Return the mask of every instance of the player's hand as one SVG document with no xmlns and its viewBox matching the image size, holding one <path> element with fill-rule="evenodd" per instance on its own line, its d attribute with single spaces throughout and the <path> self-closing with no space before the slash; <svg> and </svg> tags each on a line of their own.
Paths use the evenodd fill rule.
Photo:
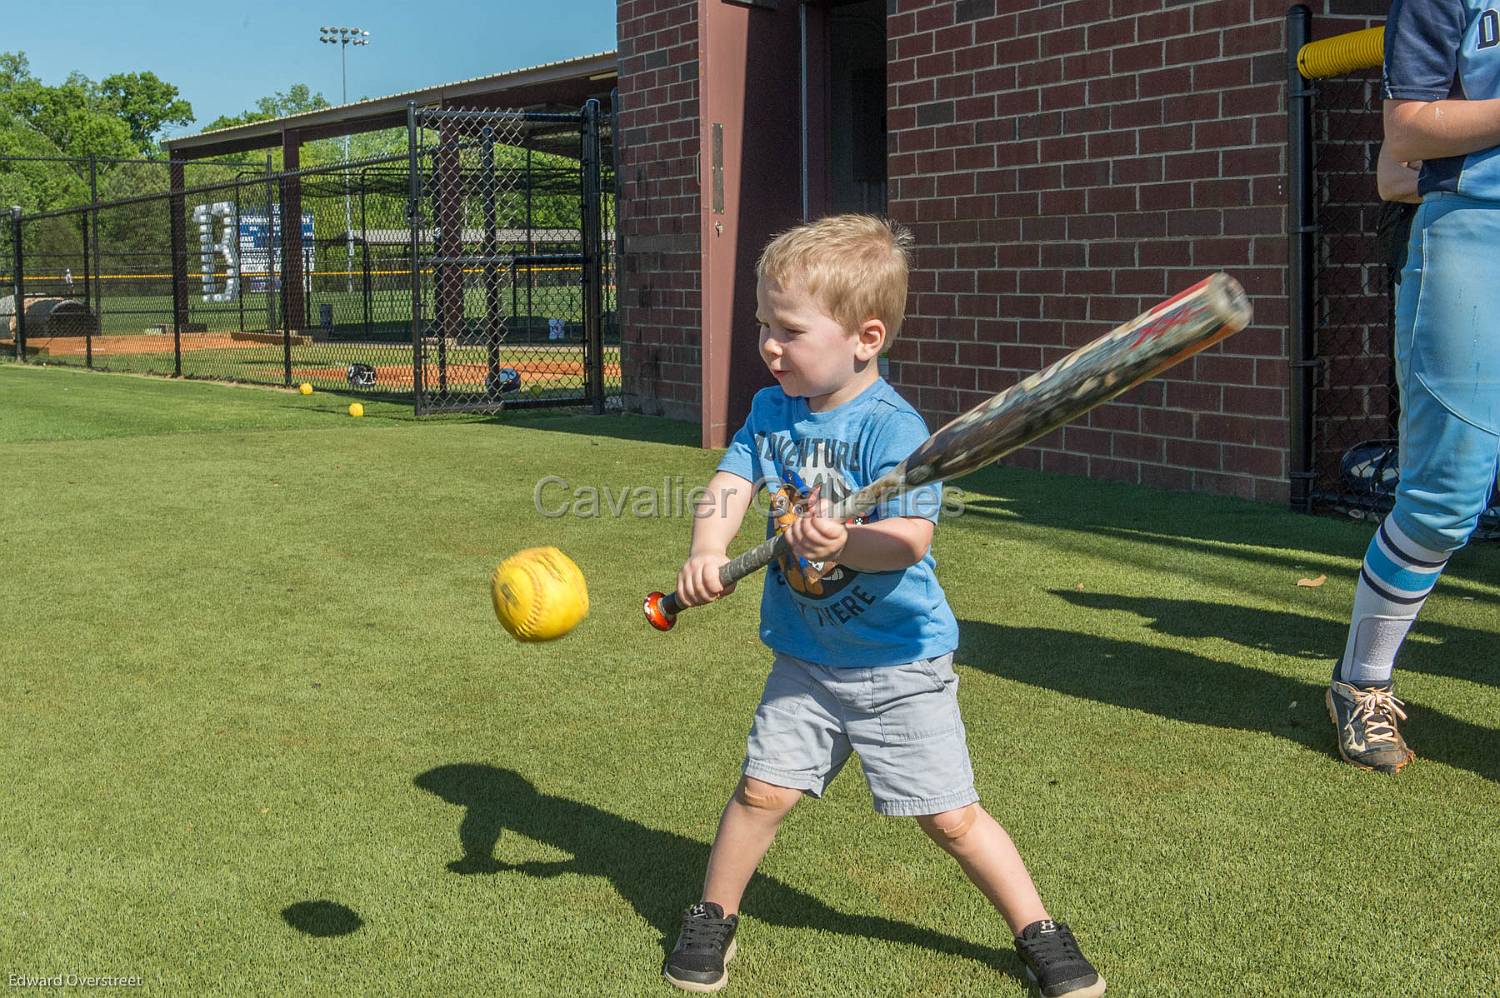
<svg viewBox="0 0 1500 998">
<path fill-rule="evenodd" d="M 784 532 L 789 549 L 799 557 L 818 562 L 835 559 L 843 552 L 848 540 L 848 527 L 843 523 L 827 516 L 830 504 L 819 499 L 821 485 L 808 498 L 808 510 L 787 527 Z"/>
<path fill-rule="evenodd" d="M 735 585 L 724 586 L 720 581 L 719 568 L 730 560 L 726 554 L 720 553 L 693 554 L 682 567 L 677 580 L 676 593 L 680 607 L 689 607 L 708 603 L 734 591 Z"/>
</svg>

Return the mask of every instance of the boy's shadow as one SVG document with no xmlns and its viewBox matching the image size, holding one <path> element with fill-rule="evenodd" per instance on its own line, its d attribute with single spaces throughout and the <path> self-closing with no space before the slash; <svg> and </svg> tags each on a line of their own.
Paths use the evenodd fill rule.
<svg viewBox="0 0 1500 998">
<path fill-rule="evenodd" d="M 690 838 L 638 824 L 581 802 L 545 794 L 516 772 L 483 764 L 465 763 L 439 766 L 415 777 L 415 785 L 465 809 L 457 832 L 463 856 L 447 865 L 458 874 L 483 874 L 511 871 L 539 877 L 576 873 L 604 877 L 660 933 L 664 952 L 674 945 L 684 907 L 699 897 L 692 887 L 707 865 L 709 846 Z M 909 944 L 978 961 L 1020 979 L 1022 966 L 1011 949 L 997 949 L 908 923 L 875 916 L 850 914 L 832 909 L 813 896 L 758 873 L 745 893 L 742 912 L 766 923 L 795 928 L 807 928 Z M 495 861 L 492 851 L 506 828 L 557 848 L 572 855 L 572 859 L 512 864 Z M 1006 931 L 997 914 L 998 933 Z"/>
<path fill-rule="evenodd" d="M 1311 683 L 1252 668 L 1225 663 L 1176 650 L 1108 639 L 1087 633 L 1031 627 L 1009 627 L 978 620 L 960 620 L 962 642 L 957 662 L 1001 677 L 1083 699 L 1139 710 L 1175 720 L 1230 729 L 1265 732 L 1289 739 L 1337 760 L 1335 736 L 1323 706 L 1327 679 Z M 1408 720 L 1402 725 L 1421 761 L 1427 758 L 1467 770 L 1500 783 L 1500 733 L 1427 707 L 1407 703 Z"/>
</svg>

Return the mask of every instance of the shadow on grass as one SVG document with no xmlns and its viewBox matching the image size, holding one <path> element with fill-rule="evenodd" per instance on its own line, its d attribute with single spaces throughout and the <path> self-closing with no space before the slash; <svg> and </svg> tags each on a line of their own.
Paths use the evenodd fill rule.
<svg viewBox="0 0 1500 998">
<path fill-rule="evenodd" d="M 329 900 L 313 900 L 292 904 L 281 910 L 282 917 L 290 926 L 305 934 L 317 937 L 328 937 L 345 935 L 355 932 L 364 924 L 359 915 L 344 905 Z"/>
<path fill-rule="evenodd" d="M 694 423 L 664 418 L 620 413 L 596 416 L 591 413 L 556 409 L 518 410 L 497 413 L 479 421 L 556 432 L 643 442 L 698 447 L 700 442 L 700 427 Z"/>
<path fill-rule="evenodd" d="M 1033 627 L 1009 627 L 976 620 L 960 620 L 962 642 L 957 661 L 993 675 L 1086 700 L 1137 710 L 1173 720 L 1222 728 L 1268 733 L 1291 740 L 1334 760 L 1338 759 L 1332 727 L 1326 716 L 1324 702 L 1326 683 L 1310 683 L 1255 669 L 1220 662 L 1179 651 L 1114 640 L 1090 634 Z M 1402 726 L 1422 762 L 1425 758 L 1470 771 L 1492 781 L 1500 782 L 1500 733 L 1419 705 L 1408 704 L 1408 719 Z"/>
<path fill-rule="evenodd" d="M 463 856 L 447 865 L 458 874 L 517 872 L 542 878 L 571 873 L 605 877 L 660 934 L 664 955 L 674 945 L 683 909 L 699 897 L 695 887 L 708 861 L 709 845 L 677 834 L 647 827 L 584 803 L 543 793 L 516 772 L 475 762 L 439 766 L 414 778 L 416 786 L 466 810 L 457 829 Z M 743 913 L 767 923 L 908 944 L 971 959 L 1021 979 L 1021 965 L 1012 950 L 992 948 L 904 922 L 837 911 L 811 895 L 758 873 L 748 888 L 742 906 Z M 496 861 L 492 854 L 501 834 L 508 829 L 572 854 L 568 860 L 512 864 Z M 998 933 L 1006 931 L 997 914 Z"/>
<path fill-rule="evenodd" d="M 1284 567 L 1313 569 L 1354 578 L 1358 568 L 1326 559 L 1362 559 L 1375 527 L 1338 517 L 1294 515 L 1281 505 L 1215 496 L 1170 492 L 1143 486 L 1093 481 L 1014 468 L 990 467 L 965 477 L 956 483 L 964 493 L 964 518 L 995 519 L 1081 535 L 1080 549 L 1097 549 L 1100 538 L 1139 543 L 1163 560 L 1175 552 L 1210 555 Z M 1457 552 L 1445 572 L 1445 583 L 1500 587 L 1500 545 L 1479 541 Z M 1462 592 L 1494 607 L 1500 600 L 1493 592 L 1465 585 Z"/>
<path fill-rule="evenodd" d="M 1330 670 L 1334 659 L 1344 651 L 1348 624 L 1332 622 L 1295 613 L 1199 601 L 1060 590 L 1050 592 L 1076 606 L 1098 610 L 1124 611 L 1149 619 L 1148 628 L 1157 633 L 1186 638 L 1221 638 L 1249 647 L 1291 657 L 1310 658 L 1325 663 Z M 1398 669 L 1500 685 L 1500 663 L 1491 652 L 1497 637 L 1493 631 L 1419 620 L 1398 662 Z M 1441 647 L 1430 646 L 1429 640 L 1440 642 Z"/>
</svg>

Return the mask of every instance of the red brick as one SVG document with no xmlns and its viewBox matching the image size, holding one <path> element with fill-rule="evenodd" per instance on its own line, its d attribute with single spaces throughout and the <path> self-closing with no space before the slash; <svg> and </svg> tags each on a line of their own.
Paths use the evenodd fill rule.
<svg viewBox="0 0 1500 998">
<path fill-rule="evenodd" d="M 1113 456 L 1117 458 L 1158 464 L 1162 462 L 1165 451 L 1165 441 L 1154 437 L 1131 433 L 1115 433 L 1113 439 Z"/>
<path fill-rule="evenodd" d="M 1091 476 L 1099 479 L 1125 482 L 1134 484 L 1139 482 L 1141 466 L 1137 463 L 1103 458 L 1095 458 L 1090 462 Z"/>
<path fill-rule="evenodd" d="M 1170 464 L 1198 469 L 1220 470 L 1220 448 L 1217 444 L 1202 440 L 1168 439 L 1164 441 L 1165 461 Z"/>
<path fill-rule="evenodd" d="M 1192 472 L 1185 469 L 1152 464 L 1141 465 L 1141 474 L 1140 483 L 1155 488 L 1177 491 L 1190 491 L 1192 487 Z"/>
<path fill-rule="evenodd" d="M 1261 447 L 1246 447 L 1227 445 L 1222 450 L 1223 470 L 1264 477 L 1283 477 L 1286 473 L 1284 461 L 1285 451 Z"/>
<path fill-rule="evenodd" d="M 1093 455 L 1108 455 L 1111 451 L 1111 433 L 1072 424 L 1063 429 L 1063 438 L 1066 449 L 1081 453 Z"/>
<path fill-rule="evenodd" d="M 1089 425 L 1094 428 L 1115 431 L 1137 432 L 1140 428 L 1140 407 L 1115 402 L 1102 405 L 1091 411 L 1088 418 Z"/>
<path fill-rule="evenodd" d="M 1155 40 L 1143 44 L 1112 49 L 1112 71 L 1118 74 L 1133 73 L 1159 68 L 1163 65 L 1163 45 Z"/>
<path fill-rule="evenodd" d="M 1050 473 L 1083 476 L 1088 475 L 1090 462 L 1087 456 L 1054 450 L 1040 451 L 1041 461 L 1040 470 Z"/>
<path fill-rule="evenodd" d="M 1159 408 L 1149 408 L 1141 410 L 1141 432 L 1161 437 L 1176 437 L 1190 439 L 1194 436 L 1194 418 L 1191 413 L 1179 410 Z"/>
</svg>

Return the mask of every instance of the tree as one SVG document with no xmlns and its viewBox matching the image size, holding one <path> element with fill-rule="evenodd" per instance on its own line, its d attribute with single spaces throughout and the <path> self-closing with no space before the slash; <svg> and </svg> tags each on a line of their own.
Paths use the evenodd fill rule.
<svg viewBox="0 0 1500 998">
<path fill-rule="evenodd" d="M 195 120 L 191 104 L 180 98 L 178 88 L 160 79 L 153 72 L 114 74 L 99 82 L 97 91 L 100 104 L 125 122 L 138 149 L 143 153 L 153 149 L 163 128 L 169 125 L 187 125 Z"/>
<path fill-rule="evenodd" d="M 26 117 L 30 124 L 49 138 L 64 156 L 85 157 L 91 154 L 113 158 L 132 158 L 143 152 L 132 139 L 129 126 L 111 112 L 100 107 L 95 95 L 92 80 L 74 72 L 59 86 L 41 86 L 24 90 Z"/>
<path fill-rule="evenodd" d="M 61 163 L 20 160 L 0 163 L 0 211 L 11 205 L 19 205 L 28 212 L 69 204 L 84 203 L 88 198 L 88 187 L 85 181 Z M 0 157 L 55 157 L 61 153 L 48 137 L 14 114 L 0 109 Z"/>
<path fill-rule="evenodd" d="M 157 152 L 160 131 L 168 125 L 192 122 L 191 104 L 179 97 L 177 88 L 148 71 L 114 74 L 98 84 L 77 71 L 55 86 L 45 84 L 32 73 L 25 52 L 0 52 L 0 157 L 71 157 L 75 162 L 0 161 L 0 191 L 7 204 L 19 204 L 29 212 L 85 203 L 88 199 L 87 157 L 128 160 Z M 101 196 L 121 196 L 161 189 L 166 181 L 156 182 L 154 169 L 133 162 L 116 167 L 101 162 L 98 172 Z"/>
<path fill-rule="evenodd" d="M 220 116 L 206 125 L 206 130 L 214 130 L 316 110 L 331 106 L 321 93 L 313 93 L 307 85 L 298 83 L 288 89 L 257 100 L 255 108 L 233 116 Z M 4 66 L 0 65 L 0 74 Z"/>
</svg>

